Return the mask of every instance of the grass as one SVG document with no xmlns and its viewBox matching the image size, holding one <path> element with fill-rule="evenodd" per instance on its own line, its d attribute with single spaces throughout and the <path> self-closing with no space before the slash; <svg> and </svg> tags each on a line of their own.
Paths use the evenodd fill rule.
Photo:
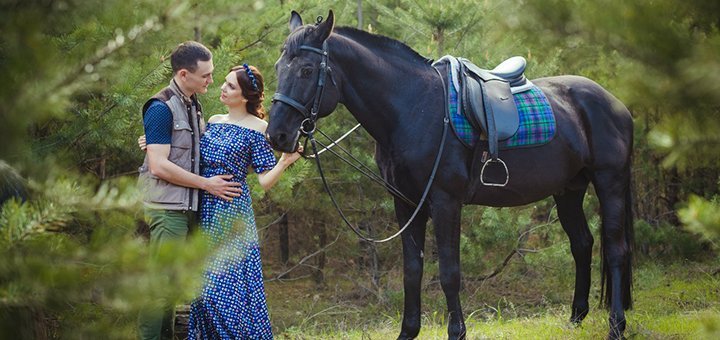
<svg viewBox="0 0 720 340">
<path fill-rule="evenodd" d="M 598 307 L 598 273 L 594 271 L 590 313 L 580 327 L 573 327 L 568 322 L 573 285 L 574 272 L 565 268 L 540 268 L 516 260 L 502 275 L 484 282 L 466 282 L 461 296 L 469 339 L 596 339 L 606 337 L 608 312 Z M 338 277 L 328 276 L 326 286 L 319 289 L 312 281 L 271 282 L 266 285 L 273 325 L 277 339 L 393 339 L 397 337 L 402 317 L 402 276 L 396 272 L 390 272 L 386 277 L 380 288 L 373 291 L 364 287 L 362 278 L 346 276 Z M 718 268 L 718 263 L 702 263 L 658 264 L 647 261 L 638 265 L 635 272 L 634 309 L 627 312 L 628 325 L 625 334 L 630 339 L 720 339 L 720 276 L 711 273 Z M 447 321 L 444 296 L 439 284 L 429 277 L 424 280 L 422 326 L 418 339 L 446 339 Z"/>
</svg>

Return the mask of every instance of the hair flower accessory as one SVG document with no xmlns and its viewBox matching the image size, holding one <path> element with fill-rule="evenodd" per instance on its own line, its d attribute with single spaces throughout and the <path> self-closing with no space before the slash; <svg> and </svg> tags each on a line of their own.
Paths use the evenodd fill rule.
<svg viewBox="0 0 720 340">
<path fill-rule="evenodd" d="M 247 75 L 251 82 L 252 86 L 254 90 L 259 92 L 259 87 L 258 87 L 256 79 L 252 71 L 246 62 L 245 64 L 244 62 L 243 67 Z"/>
</svg>

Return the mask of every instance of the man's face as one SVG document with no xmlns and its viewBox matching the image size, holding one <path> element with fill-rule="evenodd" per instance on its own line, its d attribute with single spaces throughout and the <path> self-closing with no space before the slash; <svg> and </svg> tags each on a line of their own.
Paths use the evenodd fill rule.
<svg viewBox="0 0 720 340">
<path fill-rule="evenodd" d="M 196 93 L 203 94 L 208 91 L 208 86 L 213 83 L 212 73 L 214 69 L 214 66 L 212 60 L 207 61 L 198 61 L 196 70 L 194 72 L 184 69 L 180 71 L 181 80 L 183 81 L 185 90 L 192 91 L 192 93 L 188 93 L 185 95 L 191 95 Z"/>
</svg>

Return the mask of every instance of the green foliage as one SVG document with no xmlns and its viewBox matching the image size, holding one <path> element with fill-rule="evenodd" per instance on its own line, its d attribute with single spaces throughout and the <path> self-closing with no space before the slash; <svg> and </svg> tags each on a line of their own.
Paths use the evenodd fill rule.
<svg viewBox="0 0 720 340">
<path fill-rule="evenodd" d="M 141 239 L 136 236 L 137 220 L 135 213 L 138 206 L 137 193 L 129 179 L 104 182 L 94 191 L 71 175 L 64 175 L 39 184 L 30 183 L 35 194 L 33 200 L 23 204 L 13 200 L 6 203 L 0 213 L 0 253 L 3 260 L 0 264 L 0 307 L 2 311 L 1 332 L 8 335 L 18 331 L 14 325 L 26 323 L 34 316 L 7 312 L 14 309 L 35 311 L 56 320 L 58 325 L 51 327 L 44 322 L 33 326 L 51 328 L 53 333 L 62 338 L 94 338 L 108 335 L 112 338 L 128 338 L 133 336 L 135 316 L 139 309 L 148 304 L 148 297 L 163 294 L 174 301 L 186 301 L 193 297 L 200 282 L 207 247 L 201 238 L 194 238 L 193 242 L 169 244 L 153 253 Z"/>
<path fill-rule="evenodd" d="M 685 167 L 717 166 L 718 122 L 720 103 L 717 98 L 720 64 L 716 57 L 720 47 L 720 33 L 715 12 L 717 5 L 701 0 L 680 2 L 669 0 L 646 2 L 627 2 L 607 1 L 579 2 L 571 0 L 557 0 L 550 3 L 527 3 L 530 8 L 525 19 L 533 30 L 544 30 L 539 43 L 550 43 L 563 49 L 570 66 L 583 63 L 602 74 L 614 74 L 609 80 L 618 85 L 614 92 L 638 114 L 653 110 L 661 110 L 662 121 L 654 127 L 650 142 L 668 154 L 664 165 Z M 594 60 L 611 56 L 617 60 L 617 70 L 598 68 L 606 65 L 593 65 Z M 604 84 L 604 76 L 599 80 Z"/>
<path fill-rule="evenodd" d="M 660 260 L 664 259 L 671 260 L 679 258 L 701 260 L 708 257 L 708 253 L 696 236 L 674 226 L 666 223 L 658 225 L 653 225 L 645 221 L 641 220 L 635 223 L 635 246 L 639 253 L 655 260 Z"/>
<path fill-rule="evenodd" d="M 686 207 L 679 211 L 679 215 L 681 220 L 687 229 L 695 233 L 699 234 L 712 243 L 714 247 L 720 246 L 720 217 L 720 196 L 716 196 L 711 200 L 707 200 L 697 196 L 691 196 Z"/>
<path fill-rule="evenodd" d="M 532 215 L 535 209 L 534 207 L 526 207 L 522 209 L 513 209 L 505 208 L 501 209 L 470 207 L 466 207 L 463 212 L 463 225 L 467 226 L 461 236 L 462 267 L 466 270 L 466 276 L 470 273 L 481 274 L 492 269 L 502 263 L 504 257 L 521 245 L 522 233 L 528 231 L 533 225 Z M 481 210 L 480 214 L 476 210 Z"/>
</svg>

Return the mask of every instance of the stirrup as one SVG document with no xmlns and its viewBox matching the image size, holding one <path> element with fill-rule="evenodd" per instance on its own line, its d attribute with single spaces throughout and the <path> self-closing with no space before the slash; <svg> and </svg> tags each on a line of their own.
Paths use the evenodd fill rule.
<svg viewBox="0 0 720 340">
<path fill-rule="evenodd" d="M 505 162 L 502 159 L 498 158 L 499 159 L 495 160 L 490 159 L 485 162 L 481 170 L 480 179 L 482 184 L 486 186 L 503 187 L 507 185 L 509 181 L 509 172 Z M 491 163 L 499 163 L 503 166 L 506 176 L 505 182 L 503 183 L 499 183 L 485 182 L 484 177 L 484 172 L 488 164 L 490 164 Z"/>
</svg>

